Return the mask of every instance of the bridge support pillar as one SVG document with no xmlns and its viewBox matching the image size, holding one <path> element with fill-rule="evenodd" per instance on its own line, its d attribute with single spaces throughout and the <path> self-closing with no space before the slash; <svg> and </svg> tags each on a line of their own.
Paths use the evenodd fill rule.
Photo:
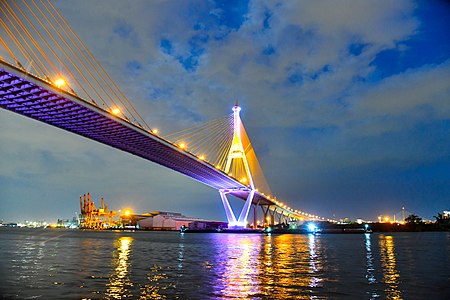
<svg viewBox="0 0 450 300">
<path fill-rule="evenodd" d="M 289 220 L 289 216 L 284 214 L 283 212 L 283 223 L 287 224 Z"/>
<path fill-rule="evenodd" d="M 261 206 L 263 213 L 263 226 L 264 226 L 270 222 L 267 220 L 268 216 L 268 214 L 269 206 L 267 206 L 265 210 L 264 206 Z"/>
<path fill-rule="evenodd" d="M 220 195 L 222 200 L 227 217 L 229 227 L 238 228 L 245 228 L 247 224 L 247 219 L 251 206 L 253 198 L 255 191 L 251 189 L 247 198 L 243 208 L 242 209 L 238 219 L 236 219 L 235 215 L 229 203 L 228 199 L 226 195 L 234 190 L 219 190 Z"/>
<path fill-rule="evenodd" d="M 270 219 L 270 224 L 268 225 L 272 226 L 274 225 L 275 219 L 276 208 L 273 209 L 275 210 L 271 211 L 269 209 Z M 270 206 L 269 207 L 270 209 Z"/>
<path fill-rule="evenodd" d="M 268 226 L 273 226 L 274 224 L 274 215 L 276 211 L 276 209 L 275 207 L 273 211 L 269 209 L 271 205 L 267 205 L 265 209 L 264 206 L 261 206 L 264 214 L 264 221 L 263 223 Z"/>
<path fill-rule="evenodd" d="M 228 225 L 237 223 L 236 220 L 236 219 L 231 207 L 227 198 L 226 195 L 229 192 L 227 191 L 220 190 L 219 193 L 221 197 L 222 201 L 226 214 L 228 222 Z"/>
<path fill-rule="evenodd" d="M 257 225 L 257 207 L 259 207 L 255 204 L 254 206 L 253 204 L 253 229 L 256 229 Z"/>
<path fill-rule="evenodd" d="M 284 216 L 282 211 L 281 210 L 278 214 L 278 224 L 281 224 L 283 219 L 283 215 Z"/>
<path fill-rule="evenodd" d="M 256 229 L 257 229 L 258 224 L 257 223 L 258 215 L 257 217 L 258 213 L 259 200 L 258 203 L 254 204 L 253 209 L 253 228 Z"/>
</svg>

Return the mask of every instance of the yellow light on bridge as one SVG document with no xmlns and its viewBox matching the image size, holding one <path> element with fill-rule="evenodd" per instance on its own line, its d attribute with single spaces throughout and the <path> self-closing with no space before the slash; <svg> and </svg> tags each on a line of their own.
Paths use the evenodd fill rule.
<svg viewBox="0 0 450 300">
<path fill-rule="evenodd" d="M 158 129 L 154 129 L 153 128 L 152 133 L 156 135 L 156 133 L 157 135 L 159 131 L 158 130 Z"/>
<path fill-rule="evenodd" d="M 186 144 L 184 143 L 180 143 L 179 146 L 179 148 L 184 149 L 186 148 Z"/>
<path fill-rule="evenodd" d="M 121 113 L 121 112 L 120 108 L 116 107 L 115 107 L 111 109 L 112 114 L 116 115 L 116 116 Z"/>
<path fill-rule="evenodd" d="M 201 160 L 205 160 L 205 156 L 204 155 L 200 155 L 199 158 Z"/>
<path fill-rule="evenodd" d="M 245 177 L 243 177 L 240 181 L 240 182 L 245 183 L 247 182 L 247 178 Z"/>
<path fill-rule="evenodd" d="M 216 165 L 216 169 L 220 169 L 222 167 L 220 165 Z"/>
<path fill-rule="evenodd" d="M 59 78 L 55 80 L 55 85 L 59 88 L 60 88 L 67 83 L 65 81 L 63 78 Z"/>
</svg>

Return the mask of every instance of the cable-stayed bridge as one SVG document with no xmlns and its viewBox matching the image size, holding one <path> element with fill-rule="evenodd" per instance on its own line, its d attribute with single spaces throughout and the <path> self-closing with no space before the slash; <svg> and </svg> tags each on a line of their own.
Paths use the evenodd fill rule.
<svg viewBox="0 0 450 300">
<path fill-rule="evenodd" d="M 236 101 L 232 114 L 170 135 L 162 136 L 150 127 L 105 71 L 64 19 L 49 1 L 4 1 L 0 3 L 1 42 L 0 53 L 0 107 L 71 132 L 138 156 L 181 173 L 218 190 L 230 226 L 243 228 L 247 225 L 250 212 L 253 207 L 254 223 L 259 209 L 264 213 L 264 220 L 271 224 L 291 219 L 323 220 L 323 218 L 291 208 L 278 200 L 271 193 L 239 115 L 240 108 Z M 237 216 L 230 205 L 228 195 L 232 195 L 245 201 L 242 209 Z"/>
</svg>

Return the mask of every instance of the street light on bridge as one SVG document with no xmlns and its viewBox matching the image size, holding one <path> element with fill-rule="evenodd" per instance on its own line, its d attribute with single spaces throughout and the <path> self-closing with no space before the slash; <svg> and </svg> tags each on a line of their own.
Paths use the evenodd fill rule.
<svg viewBox="0 0 450 300">
<path fill-rule="evenodd" d="M 121 108 L 115 107 L 111 109 L 112 114 L 116 115 L 116 116 L 120 114 L 121 110 L 119 109 Z"/>
<path fill-rule="evenodd" d="M 59 88 L 63 87 L 62 86 L 66 84 L 66 82 L 63 78 L 59 78 L 55 80 L 55 85 Z"/>
</svg>

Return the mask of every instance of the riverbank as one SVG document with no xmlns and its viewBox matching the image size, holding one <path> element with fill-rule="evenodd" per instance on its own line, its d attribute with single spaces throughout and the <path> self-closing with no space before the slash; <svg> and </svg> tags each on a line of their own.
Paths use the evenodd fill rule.
<svg viewBox="0 0 450 300">
<path fill-rule="evenodd" d="M 368 229 L 374 232 L 411 232 L 434 231 L 450 231 L 450 226 L 436 223 L 407 223 L 403 224 L 395 223 L 368 223 Z M 364 224 L 341 224 L 323 223 L 317 226 L 321 227 L 323 231 L 336 230 L 343 230 L 341 231 L 360 229 L 364 228 Z"/>
</svg>

